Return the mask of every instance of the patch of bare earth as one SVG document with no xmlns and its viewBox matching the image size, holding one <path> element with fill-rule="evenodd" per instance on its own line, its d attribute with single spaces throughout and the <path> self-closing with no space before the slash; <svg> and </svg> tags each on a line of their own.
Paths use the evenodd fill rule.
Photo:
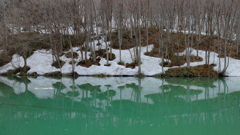
<svg viewBox="0 0 240 135">
<path fill-rule="evenodd" d="M 188 70 L 186 67 L 174 68 L 170 69 L 165 72 L 166 73 L 161 76 L 165 77 L 217 77 L 219 76 L 217 72 L 213 70 L 215 69 L 212 68 L 216 65 L 198 65 L 200 66 L 190 67 Z"/>
</svg>

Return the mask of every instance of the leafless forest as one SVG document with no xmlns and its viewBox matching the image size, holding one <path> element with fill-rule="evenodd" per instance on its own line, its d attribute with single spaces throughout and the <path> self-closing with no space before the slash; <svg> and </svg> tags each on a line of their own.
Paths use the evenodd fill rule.
<svg viewBox="0 0 240 135">
<path fill-rule="evenodd" d="M 0 0 L 0 48 L 5 50 L 1 57 L 1 65 L 5 63 L 16 52 L 25 59 L 25 67 L 27 63 L 26 59 L 34 49 L 41 49 L 39 48 L 51 49 L 54 60 L 60 65 L 60 57 L 65 49 L 70 49 L 72 58 L 74 57 L 74 52 L 71 47 L 79 47 L 82 57 L 82 61 L 87 61 L 87 52 L 91 51 L 93 63 L 97 60 L 96 48 L 92 41 L 95 40 L 104 40 L 106 52 L 106 60 L 111 59 L 111 48 L 115 47 L 119 48 L 119 62 L 121 65 L 121 50 L 128 47 L 122 48 L 130 41 L 135 48 L 134 59 L 134 63 L 140 65 L 141 61 L 140 51 L 142 47 L 154 42 L 156 53 L 161 59 L 170 57 L 171 50 L 177 49 L 182 48 L 186 49 L 186 57 L 187 67 L 190 68 L 190 57 L 191 53 L 190 48 L 203 49 L 206 51 L 206 62 L 209 66 L 210 51 L 218 52 L 221 57 L 225 59 L 220 73 L 224 73 L 228 66 L 228 56 L 240 58 L 239 47 L 240 34 L 239 19 L 240 15 L 239 0 L 30 0 Z M 113 43 L 107 44 L 108 40 Z M 139 68 L 139 74 L 142 69 Z M 175 50 L 175 53 L 180 51 Z M 110 64 L 107 61 L 106 65 Z M 72 70 L 74 71 L 74 65 Z"/>
</svg>

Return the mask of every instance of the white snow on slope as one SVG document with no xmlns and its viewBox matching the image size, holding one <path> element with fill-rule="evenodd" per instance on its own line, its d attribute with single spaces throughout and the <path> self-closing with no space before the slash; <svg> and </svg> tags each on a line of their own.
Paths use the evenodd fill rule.
<svg viewBox="0 0 240 135">
<path fill-rule="evenodd" d="M 51 54 L 51 50 L 36 50 L 27 60 L 27 65 L 31 68 L 27 73 L 31 73 L 35 72 L 41 75 L 47 73 L 51 72 L 60 71 L 63 73 L 72 73 L 72 67 L 69 63 L 71 60 L 71 58 L 66 58 L 65 56 L 61 56 L 60 59 L 66 62 L 63 66 L 61 70 L 51 66 L 53 59 Z M 88 68 L 80 66 L 75 66 L 75 71 L 80 75 L 93 75 L 97 74 L 116 75 L 134 75 L 138 73 L 138 66 L 133 69 L 117 64 L 119 61 L 119 50 L 113 48 L 112 52 L 116 55 L 117 58 L 109 62 L 112 66 L 103 66 L 107 63 L 106 59 L 102 58 L 101 57 L 100 66 L 93 65 Z M 150 76 L 158 74 L 163 72 L 160 65 L 161 61 L 161 58 L 157 58 L 144 55 L 147 47 L 141 47 L 141 57 L 142 61 L 141 68 L 141 73 Z M 230 76 L 240 76 L 240 61 L 232 58 L 229 58 L 229 65 L 225 75 Z M 23 58 L 18 55 L 14 55 L 11 62 L 1 67 L 0 68 L 0 73 L 4 73 L 11 69 L 18 67 L 23 66 Z M 210 64 L 216 64 L 215 71 L 221 71 L 223 68 L 224 59 L 222 58 L 219 59 L 217 53 L 211 52 L 210 55 Z M 127 50 L 121 50 L 121 58 L 124 63 L 132 63 L 133 60 L 132 57 L 134 54 L 133 52 L 134 48 Z M 199 62 L 191 62 L 189 66 L 195 66 L 205 64 L 205 51 L 199 50 L 199 56 L 203 58 L 203 61 Z M 74 61 L 79 61 L 82 59 L 77 47 L 74 48 L 74 51 L 78 53 L 79 57 Z M 191 48 L 191 55 L 196 55 L 196 50 Z M 175 67 L 164 67 L 164 72 L 170 68 L 177 68 Z M 103 45 L 101 47 L 102 49 L 106 49 L 102 40 L 100 41 Z M 153 48 L 153 45 L 148 45 L 149 51 Z M 97 41 L 94 41 L 93 44 L 97 45 Z M 100 49 L 100 48 L 96 46 L 96 49 Z M 184 52 L 179 55 L 186 54 Z M 180 67 L 187 66 L 185 64 Z M 90 53 L 88 52 L 88 58 Z M 219 65 L 219 60 L 220 62 L 221 65 Z"/>
</svg>

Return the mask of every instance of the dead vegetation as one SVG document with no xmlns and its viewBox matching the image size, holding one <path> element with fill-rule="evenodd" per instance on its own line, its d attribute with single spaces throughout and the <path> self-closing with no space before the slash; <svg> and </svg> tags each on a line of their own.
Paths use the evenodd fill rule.
<svg viewBox="0 0 240 135">
<path fill-rule="evenodd" d="M 219 75 L 215 70 L 214 72 L 213 67 L 216 65 L 198 65 L 200 66 L 190 67 L 190 69 L 185 68 L 187 67 L 173 68 L 168 70 L 163 74 L 159 75 L 162 77 L 218 77 Z"/>
<path fill-rule="evenodd" d="M 154 48 L 150 51 L 145 52 L 145 55 L 153 57 L 168 59 L 170 61 L 165 61 L 164 63 L 160 63 L 161 66 L 166 67 L 181 66 L 187 62 L 187 55 L 177 55 L 183 52 L 186 48 L 186 42 L 188 42 L 188 46 L 197 50 L 201 50 L 211 52 L 215 52 L 219 54 L 219 57 L 224 58 L 224 51 L 226 51 L 227 56 L 237 59 L 240 59 L 240 53 L 238 53 L 239 47 L 234 41 L 226 41 L 215 36 L 211 36 L 201 35 L 200 37 L 196 34 L 191 34 L 189 35 L 182 32 L 174 33 L 168 33 L 162 30 L 162 34 L 163 40 L 161 41 L 159 40 L 160 34 L 159 29 L 155 28 L 148 28 L 148 41 L 146 41 L 147 38 L 146 33 L 146 29 L 141 29 L 142 42 L 141 46 L 146 46 L 148 42 L 148 44 L 153 44 Z M 201 70 L 198 75 L 194 73 L 188 72 L 193 70 L 195 72 L 194 68 L 188 69 L 187 75 L 178 75 L 178 72 L 182 72 L 184 68 L 176 68 L 176 71 L 172 69 L 168 71 L 177 73 L 174 76 L 216 76 L 216 72 L 211 69 L 213 65 L 209 65 L 207 69 L 205 64 L 202 68 L 196 67 L 196 69 Z M 122 49 L 129 49 L 137 46 L 137 40 L 135 36 L 131 37 L 131 32 L 123 29 Z M 117 34 L 117 32 L 114 32 L 110 46 L 115 49 L 119 49 L 119 44 Z M 204 59 L 198 56 L 190 55 L 190 62 L 198 62 Z M 131 63 L 131 64 L 128 63 L 126 67 L 135 68 L 136 64 Z M 225 48 L 224 44 L 228 44 Z M 207 73 L 206 70 L 210 70 Z M 172 76 L 168 74 L 167 76 Z M 163 44 L 160 43 L 163 42 Z"/>
<path fill-rule="evenodd" d="M 153 44 L 154 48 L 150 51 L 146 52 L 145 55 L 153 57 L 168 59 L 170 61 L 166 61 L 163 63 L 158 63 L 162 66 L 167 67 L 180 66 L 186 63 L 186 56 L 184 55 L 181 56 L 177 54 L 182 52 L 186 49 L 185 42 L 187 40 L 191 41 L 190 47 L 196 49 L 207 51 L 211 51 L 219 53 L 219 57 L 223 57 L 224 49 L 224 44 L 225 40 L 215 37 L 201 36 L 200 41 L 197 39 L 197 35 L 192 34 L 189 39 L 185 39 L 187 35 L 181 32 L 177 33 L 171 33 L 170 40 L 171 38 L 171 42 L 169 42 L 167 33 L 163 30 L 163 38 L 164 46 L 161 46 L 159 39 L 159 29 L 155 28 L 148 28 L 148 42 L 146 40 L 146 32 L 143 28 L 141 31 L 142 37 L 142 42 L 141 46 L 146 46 L 147 44 Z M 35 50 L 40 49 L 49 49 L 51 48 L 49 39 L 44 36 L 37 33 L 31 33 L 29 39 L 27 52 L 27 56 L 30 56 Z M 199 75 L 195 74 L 195 71 L 193 67 L 184 74 L 178 75 L 181 72 L 186 72 L 184 68 L 169 69 L 166 73 L 166 76 L 199 76 L 200 74 L 203 76 L 216 76 L 215 72 L 210 69 L 213 66 L 209 65 L 206 69 L 206 65 L 203 65 L 204 68 L 196 67 L 196 69 L 201 70 Z M 18 40 L 19 37 L 17 35 L 13 35 L 8 38 L 12 39 L 8 46 L 3 46 L 2 49 L 6 51 L 0 54 L 0 67 L 10 62 L 13 54 L 18 53 L 17 50 L 19 50 L 21 46 L 13 46 L 19 43 Z M 91 57 L 93 54 L 90 55 L 90 59 L 78 61 L 74 61 L 78 65 L 86 67 L 90 67 L 92 65 L 100 65 L 99 62 L 101 58 L 107 58 L 107 54 L 105 49 L 100 49 L 94 52 L 97 58 L 95 62 Z M 137 42 L 134 35 L 131 37 L 130 31 L 124 31 L 123 36 L 122 50 L 129 49 L 136 46 Z M 236 59 L 240 59 L 240 53 L 237 52 L 239 46 L 235 43 L 227 46 L 227 52 L 228 56 Z M 114 32 L 112 36 L 111 41 L 110 47 L 115 49 L 119 49 L 119 44 L 117 36 L 117 32 Z M 204 60 L 202 57 L 196 56 L 190 56 L 190 62 L 196 62 Z M 128 68 L 134 68 L 139 65 L 136 62 L 123 64 L 123 62 L 119 65 L 124 65 Z M 63 50 L 69 49 L 67 41 L 70 38 L 64 35 Z M 61 68 L 65 63 L 62 61 L 58 62 L 55 62 L 51 65 L 57 68 Z M 74 38 L 75 37 L 70 37 L 73 46 L 77 46 L 81 41 Z M 115 54 L 111 53 L 108 53 L 108 57 L 110 61 L 116 58 Z M 69 52 L 64 55 L 68 58 L 72 58 L 71 52 Z M 78 58 L 78 54 L 74 52 L 73 54 L 73 58 Z M 175 73 L 175 75 L 170 74 L 169 72 Z M 232 43 L 234 41 L 227 41 Z M 213 73 L 208 73 L 211 71 Z M 209 70 L 207 73 L 206 70 Z"/>
</svg>

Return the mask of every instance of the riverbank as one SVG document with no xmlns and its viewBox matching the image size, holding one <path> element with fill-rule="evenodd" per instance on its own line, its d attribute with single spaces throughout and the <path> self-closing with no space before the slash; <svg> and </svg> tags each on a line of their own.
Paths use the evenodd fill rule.
<svg viewBox="0 0 240 135">
<path fill-rule="evenodd" d="M 180 66 L 164 67 L 161 66 L 162 59 L 145 55 L 147 47 L 149 50 L 153 49 L 153 45 L 141 47 L 141 70 L 139 75 L 139 66 L 131 67 L 127 67 L 126 65 L 132 62 L 131 55 L 133 52 L 133 48 L 126 50 L 121 50 L 121 52 L 123 64 L 119 65 L 118 63 L 119 59 L 119 50 L 113 48 L 112 52 L 117 57 L 113 60 L 109 61 L 109 65 L 106 66 L 107 61 L 104 57 L 99 57 L 99 64 L 86 67 L 79 65 L 75 64 L 74 69 L 74 73 L 72 73 L 72 64 L 70 64 L 73 58 L 67 58 L 66 55 L 69 51 L 64 52 L 64 53 L 60 58 L 64 63 L 61 68 L 54 67 L 52 61 L 53 61 L 52 57 L 51 50 L 40 50 L 34 51 L 32 55 L 27 59 L 27 64 L 29 68 L 26 73 L 21 72 L 21 67 L 25 66 L 22 56 L 16 55 L 16 54 L 12 56 L 12 61 L 5 65 L 0 68 L 0 74 L 6 76 L 18 75 L 19 76 L 97 76 L 101 77 L 108 76 L 146 76 L 169 77 L 218 77 L 219 75 L 218 71 L 222 71 L 222 64 L 225 58 L 219 58 L 217 53 L 213 52 L 210 52 L 210 60 L 211 65 L 205 65 L 206 61 L 204 58 L 206 52 L 198 49 L 198 57 L 203 58 L 202 61 L 190 62 L 191 69 L 186 69 L 186 63 Z M 227 70 L 223 76 L 240 76 L 240 72 L 238 70 L 240 66 L 239 60 L 233 58 L 229 58 L 229 65 Z M 74 59 L 74 61 L 81 61 L 80 52 L 77 48 L 74 48 L 74 52 L 80 56 Z M 191 56 L 196 56 L 197 50 L 191 48 Z M 177 54 L 180 55 L 186 54 L 185 52 Z M 164 59 L 162 60 L 170 62 L 168 61 L 170 60 Z M 90 52 L 88 52 L 89 57 Z"/>
</svg>

